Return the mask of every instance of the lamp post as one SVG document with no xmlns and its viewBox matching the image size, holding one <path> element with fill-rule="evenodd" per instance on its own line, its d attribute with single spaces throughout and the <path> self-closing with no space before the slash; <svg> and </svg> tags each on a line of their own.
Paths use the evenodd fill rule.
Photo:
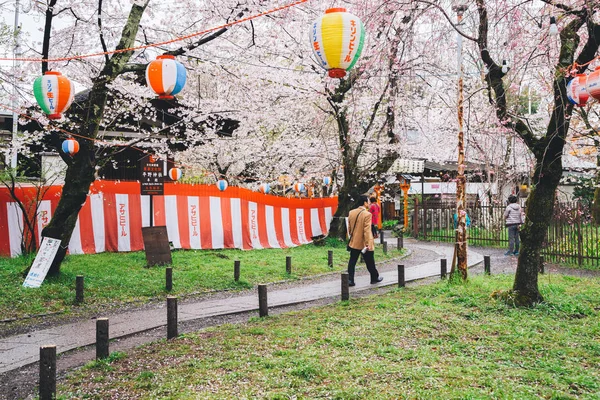
<svg viewBox="0 0 600 400">
<path fill-rule="evenodd" d="M 399 185 L 403 192 L 403 199 L 404 231 L 406 232 L 408 229 L 408 192 L 410 188 L 410 179 L 408 179 L 401 175 L 398 176 L 400 183 L 400 185 Z"/>
<path fill-rule="evenodd" d="M 17 157 L 16 144 L 18 128 L 18 120 L 19 116 L 16 111 L 18 104 L 18 99 L 17 101 L 18 93 L 17 84 L 18 80 L 17 76 L 19 64 L 17 60 L 13 60 L 13 83 L 12 106 L 13 110 L 12 115 L 13 119 L 12 128 L 12 132 L 11 149 L 7 156 L 6 165 L 13 169 L 17 168 Z M 20 0 L 16 0 L 15 8 L 14 33 L 14 37 L 13 58 L 17 58 L 21 55 L 20 40 L 20 27 L 19 20 Z"/>
<path fill-rule="evenodd" d="M 462 36 L 457 31 L 457 52 L 458 74 L 458 99 L 457 103 L 458 109 L 458 172 L 456 190 L 456 203 L 457 223 L 456 242 L 455 249 L 457 261 L 457 268 L 463 279 L 467 280 L 467 243 L 466 220 L 466 190 L 465 163 L 465 153 L 463 123 L 463 104 L 464 100 L 463 91 L 462 41 Z M 462 24 L 463 15 L 467 8 L 466 4 L 458 4 L 453 7 L 453 11 L 457 12 L 457 27 Z M 455 273 L 454 269 L 451 274 Z"/>
</svg>

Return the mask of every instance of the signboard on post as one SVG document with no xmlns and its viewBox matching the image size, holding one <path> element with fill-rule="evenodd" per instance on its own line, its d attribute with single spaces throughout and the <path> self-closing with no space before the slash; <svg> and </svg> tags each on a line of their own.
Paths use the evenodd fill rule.
<svg viewBox="0 0 600 400">
<path fill-rule="evenodd" d="M 149 155 L 142 158 L 140 162 L 140 173 L 141 195 L 164 195 L 164 168 L 163 161 L 154 155 Z"/>
<path fill-rule="evenodd" d="M 36 288 L 40 287 L 43 282 L 60 246 L 61 240 L 47 237 L 43 237 L 39 250 L 27 276 L 23 284 L 24 287 Z"/>
</svg>

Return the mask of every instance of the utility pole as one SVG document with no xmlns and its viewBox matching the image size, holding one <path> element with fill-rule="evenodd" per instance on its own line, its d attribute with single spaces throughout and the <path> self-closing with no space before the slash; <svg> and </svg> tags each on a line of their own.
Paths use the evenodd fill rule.
<svg viewBox="0 0 600 400">
<path fill-rule="evenodd" d="M 17 154 L 16 147 L 18 127 L 18 121 L 19 115 L 16 111 L 18 107 L 18 87 L 17 89 L 19 63 L 16 59 L 21 55 L 20 40 L 20 32 L 21 28 L 19 22 L 20 0 L 16 0 L 15 7 L 14 31 L 13 32 L 14 36 L 13 59 L 13 83 L 12 106 L 12 115 L 13 119 L 12 130 L 11 148 L 9 153 L 7 155 L 6 165 L 10 165 L 11 170 L 17 168 Z"/>
<path fill-rule="evenodd" d="M 466 220 L 466 188 L 465 165 L 465 152 L 463 122 L 463 104 L 464 100 L 463 89 L 462 40 L 462 35 L 457 32 L 457 52 L 458 74 L 458 163 L 457 165 L 458 173 L 456 185 L 456 204 L 457 222 L 456 243 L 455 248 L 458 272 L 465 281 L 468 275 L 467 268 L 467 243 Z M 458 4 L 453 7 L 453 11 L 457 12 L 457 30 L 462 24 L 463 15 L 467 8 L 466 4 Z M 454 269 L 450 274 L 454 274 Z"/>
</svg>

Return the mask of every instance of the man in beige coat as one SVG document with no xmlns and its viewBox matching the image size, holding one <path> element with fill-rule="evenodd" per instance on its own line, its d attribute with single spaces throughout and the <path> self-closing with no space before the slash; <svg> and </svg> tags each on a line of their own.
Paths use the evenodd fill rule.
<svg viewBox="0 0 600 400">
<path fill-rule="evenodd" d="M 348 219 L 348 232 L 350 236 L 349 246 L 350 248 L 350 258 L 348 263 L 349 285 L 355 286 L 354 278 L 355 272 L 355 266 L 362 251 L 366 249 L 363 255 L 370 277 L 371 284 L 375 284 L 382 281 L 383 277 L 380 277 L 375 265 L 374 254 L 374 240 L 371 228 L 372 216 L 369 210 L 369 196 L 361 195 L 358 203 L 358 207 L 350 211 Z"/>
</svg>

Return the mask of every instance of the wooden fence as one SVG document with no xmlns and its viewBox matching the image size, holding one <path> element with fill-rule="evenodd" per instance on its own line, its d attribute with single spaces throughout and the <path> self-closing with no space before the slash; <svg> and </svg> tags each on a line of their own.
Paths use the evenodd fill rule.
<svg viewBox="0 0 600 400">
<path fill-rule="evenodd" d="M 556 203 L 552 220 L 548 230 L 542 253 L 546 260 L 553 262 L 574 264 L 582 266 L 600 267 L 600 224 L 594 224 L 591 218 L 588 205 L 578 202 Z M 504 214 L 505 206 L 470 206 L 466 209 L 470 220 L 470 225 L 468 229 L 468 241 L 470 245 L 493 247 L 508 247 L 508 235 L 504 223 Z M 429 207 L 417 204 L 411 211 L 411 230 L 414 237 L 434 241 L 451 242 L 455 241 L 455 224 L 454 220 L 455 208 L 450 206 L 441 206 Z"/>
</svg>

